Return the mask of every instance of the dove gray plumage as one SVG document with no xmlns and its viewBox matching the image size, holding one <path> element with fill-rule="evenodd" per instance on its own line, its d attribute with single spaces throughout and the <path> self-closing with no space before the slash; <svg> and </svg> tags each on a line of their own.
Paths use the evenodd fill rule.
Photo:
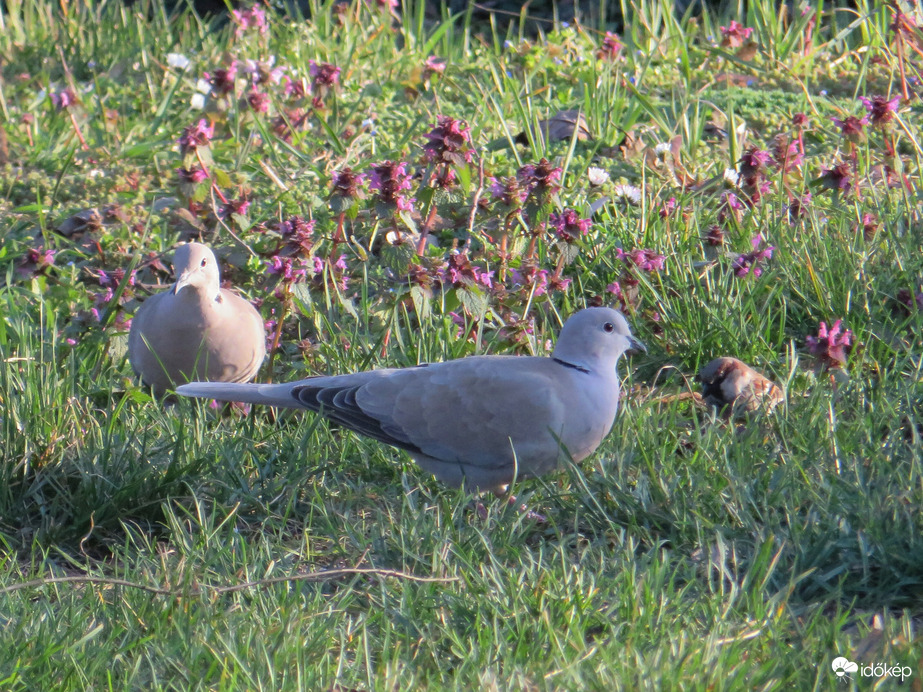
<svg viewBox="0 0 923 692">
<path fill-rule="evenodd" d="M 192 383 L 177 388 L 181 395 L 312 410 L 358 433 L 408 451 L 420 466 L 447 484 L 473 490 L 502 492 L 513 479 L 540 475 L 554 469 L 566 453 L 578 461 L 593 453 L 611 429 L 619 402 L 618 360 L 628 349 L 644 347 L 634 339 L 622 314 L 608 308 L 591 308 L 576 313 L 564 325 L 552 357 L 477 356 L 401 369 L 382 369 L 337 376 L 320 376 L 285 384 L 263 385 Z"/>
<path fill-rule="evenodd" d="M 265 356 L 265 334 L 263 319 L 251 304 L 230 290 L 220 288 L 219 270 L 213 251 L 200 243 L 189 243 L 178 248 L 174 260 L 176 282 L 170 290 L 148 298 L 134 316 L 130 330 L 128 352 L 131 365 L 146 384 L 152 386 L 158 396 L 177 385 L 192 380 L 205 380 L 227 382 L 246 382 L 254 378 Z"/>
</svg>

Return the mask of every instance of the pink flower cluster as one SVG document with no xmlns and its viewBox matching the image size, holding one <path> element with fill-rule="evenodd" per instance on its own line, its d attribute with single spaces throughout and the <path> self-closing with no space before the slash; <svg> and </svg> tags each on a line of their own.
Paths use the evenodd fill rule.
<svg viewBox="0 0 923 692">
<path fill-rule="evenodd" d="M 521 186 L 526 190 L 528 194 L 542 200 L 554 194 L 559 190 L 562 171 L 561 167 L 554 167 L 547 159 L 543 158 L 537 163 L 524 165 L 517 172 L 517 178 Z"/>
<path fill-rule="evenodd" d="M 403 192 L 413 187 L 410 178 L 406 170 L 407 164 L 403 162 L 384 161 L 371 167 L 370 189 L 378 192 L 377 199 L 379 204 L 395 208 L 399 211 L 411 211 L 413 207 L 413 199 L 406 196 Z"/>
<path fill-rule="evenodd" d="M 307 262 L 302 258 L 275 255 L 266 263 L 267 267 L 266 269 L 269 274 L 279 276 L 281 280 L 287 283 L 299 283 L 305 279 L 307 271 Z"/>
<path fill-rule="evenodd" d="M 492 288 L 494 271 L 485 271 L 470 262 L 467 253 L 457 252 L 449 255 L 444 271 L 444 277 L 456 288 L 468 287 L 480 284 L 488 288 Z"/>
<path fill-rule="evenodd" d="M 617 34 L 607 31 L 604 37 L 601 45 L 596 54 L 597 59 L 602 60 L 607 60 L 611 61 L 617 58 L 623 46 Z"/>
<path fill-rule="evenodd" d="M 214 126 L 209 124 L 206 119 L 201 119 L 194 125 L 188 126 L 184 131 L 179 140 L 180 151 L 184 156 L 195 152 L 197 148 L 208 146 L 214 134 Z"/>
<path fill-rule="evenodd" d="M 64 89 L 51 94 L 52 104 L 59 110 L 65 110 L 76 104 L 77 98 L 73 90 L 69 88 Z"/>
<path fill-rule="evenodd" d="M 645 249 L 636 249 L 629 252 L 625 252 L 620 248 L 616 248 L 616 258 L 622 261 L 629 268 L 634 268 L 646 272 L 654 272 L 663 271 L 665 264 L 665 256 L 658 254 L 651 250 Z"/>
<path fill-rule="evenodd" d="M 250 7 L 238 10 L 232 10 L 232 17 L 237 26 L 235 34 L 238 38 L 251 29 L 257 30 L 261 35 L 265 35 L 268 30 L 268 24 L 266 16 L 266 10 L 259 6 Z"/>
<path fill-rule="evenodd" d="M 490 190 L 492 197 L 505 207 L 512 209 L 520 208 L 525 201 L 528 195 L 528 190 L 521 185 L 519 179 L 513 176 L 497 179 L 491 177 L 490 186 Z"/>
<path fill-rule="evenodd" d="M 733 19 L 727 27 L 723 26 L 719 27 L 722 35 L 722 39 L 721 46 L 729 48 L 739 48 L 748 40 L 755 29 L 745 27 Z"/>
<path fill-rule="evenodd" d="M 312 80 L 312 86 L 316 89 L 327 88 L 331 88 L 339 83 L 341 68 L 331 64 L 325 63 L 318 63 L 311 60 L 309 73 Z"/>
<path fill-rule="evenodd" d="M 842 320 L 838 319 L 829 329 L 825 322 L 820 322 L 817 338 L 809 335 L 806 339 L 809 351 L 823 364 L 833 368 L 839 367 L 846 364 L 849 352 L 851 348 L 853 335 L 850 330 L 843 331 L 841 326 Z"/>
<path fill-rule="evenodd" d="M 361 195 L 361 187 L 364 183 L 366 179 L 366 175 L 361 173 L 356 173 L 349 167 L 345 167 L 333 173 L 331 185 L 331 196 L 350 200 L 359 198 Z"/>
<path fill-rule="evenodd" d="M 443 163 L 461 166 L 471 162 L 473 153 L 469 146 L 470 140 L 470 129 L 464 122 L 445 116 L 438 116 L 436 125 L 426 136 L 428 141 L 423 147 L 424 159 L 427 163 L 436 164 Z"/>
<path fill-rule="evenodd" d="M 770 246 L 759 248 L 765 241 L 762 234 L 758 234 L 752 238 L 751 243 L 753 248 L 752 252 L 740 255 L 735 259 L 732 266 L 735 272 L 738 277 L 743 277 L 751 273 L 754 277 L 758 277 L 762 274 L 762 270 L 759 265 L 762 261 L 770 259 L 775 248 Z"/>
<path fill-rule="evenodd" d="M 886 127 L 894 118 L 901 100 L 900 96 L 891 99 L 881 96 L 874 96 L 870 98 L 859 97 L 859 99 L 867 109 L 868 113 L 867 117 L 873 126 L 878 127 Z"/>
<path fill-rule="evenodd" d="M 551 213 L 549 221 L 557 238 L 567 243 L 573 243 L 583 236 L 587 234 L 592 225 L 591 219 L 581 219 L 578 213 L 572 209 L 566 209 L 561 213 Z"/>
</svg>

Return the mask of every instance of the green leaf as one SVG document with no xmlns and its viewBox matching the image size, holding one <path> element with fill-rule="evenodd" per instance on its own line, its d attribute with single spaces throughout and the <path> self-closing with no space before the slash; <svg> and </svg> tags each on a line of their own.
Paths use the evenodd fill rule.
<svg viewBox="0 0 923 692">
<path fill-rule="evenodd" d="M 216 183 L 221 187 L 228 188 L 232 187 L 233 184 L 228 174 L 222 168 L 213 167 L 210 171 Z"/>
<path fill-rule="evenodd" d="M 488 307 L 488 303 L 486 295 L 478 287 L 457 288 L 455 292 L 461 304 L 469 314 L 480 320 L 486 314 Z"/>
<path fill-rule="evenodd" d="M 432 291 L 421 286 L 417 285 L 413 285 L 410 290 L 410 293 L 418 319 L 423 320 L 429 318 L 431 314 L 431 307 Z"/>
</svg>

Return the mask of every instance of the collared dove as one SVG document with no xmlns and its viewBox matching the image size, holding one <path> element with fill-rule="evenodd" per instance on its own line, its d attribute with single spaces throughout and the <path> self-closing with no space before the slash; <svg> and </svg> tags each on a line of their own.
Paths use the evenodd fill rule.
<svg viewBox="0 0 923 692">
<path fill-rule="evenodd" d="M 566 321 L 551 357 L 477 356 L 401 369 L 383 369 L 336 376 L 321 376 L 284 384 L 264 385 L 191 383 L 176 388 L 180 395 L 312 410 L 355 432 L 408 451 L 420 466 L 447 484 L 473 491 L 503 493 L 512 479 L 536 476 L 552 470 L 567 455 L 578 461 L 592 453 L 610 431 L 619 403 L 619 379 L 616 369 L 618 360 L 629 348 L 645 349 L 631 334 L 625 318 L 615 310 L 600 307 L 581 310 Z"/>
<path fill-rule="evenodd" d="M 174 261 L 176 281 L 171 290 L 152 296 L 144 302 L 133 318 L 129 336 L 128 354 L 133 370 L 159 395 L 178 384 L 195 379 L 229 382 L 247 382 L 255 376 L 265 356 L 265 334 L 263 319 L 251 304 L 231 291 L 220 288 L 219 270 L 215 256 L 207 246 L 197 243 L 187 243 L 176 250 Z"/>
</svg>

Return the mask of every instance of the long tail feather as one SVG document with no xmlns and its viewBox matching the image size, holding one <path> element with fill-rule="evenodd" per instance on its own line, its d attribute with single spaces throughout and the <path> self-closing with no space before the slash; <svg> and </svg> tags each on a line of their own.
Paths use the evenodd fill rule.
<svg viewBox="0 0 923 692">
<path fill-rule="evenodd" d="M 215 382 L 193 382 L 177 387 L 176 393 L 187 397 L 208 398 L 224 401 L 242 402 L 289 408 L 304 408 L 297 399 L 291 395 L 293 384 L 250 384 Z"/>
</svg>

